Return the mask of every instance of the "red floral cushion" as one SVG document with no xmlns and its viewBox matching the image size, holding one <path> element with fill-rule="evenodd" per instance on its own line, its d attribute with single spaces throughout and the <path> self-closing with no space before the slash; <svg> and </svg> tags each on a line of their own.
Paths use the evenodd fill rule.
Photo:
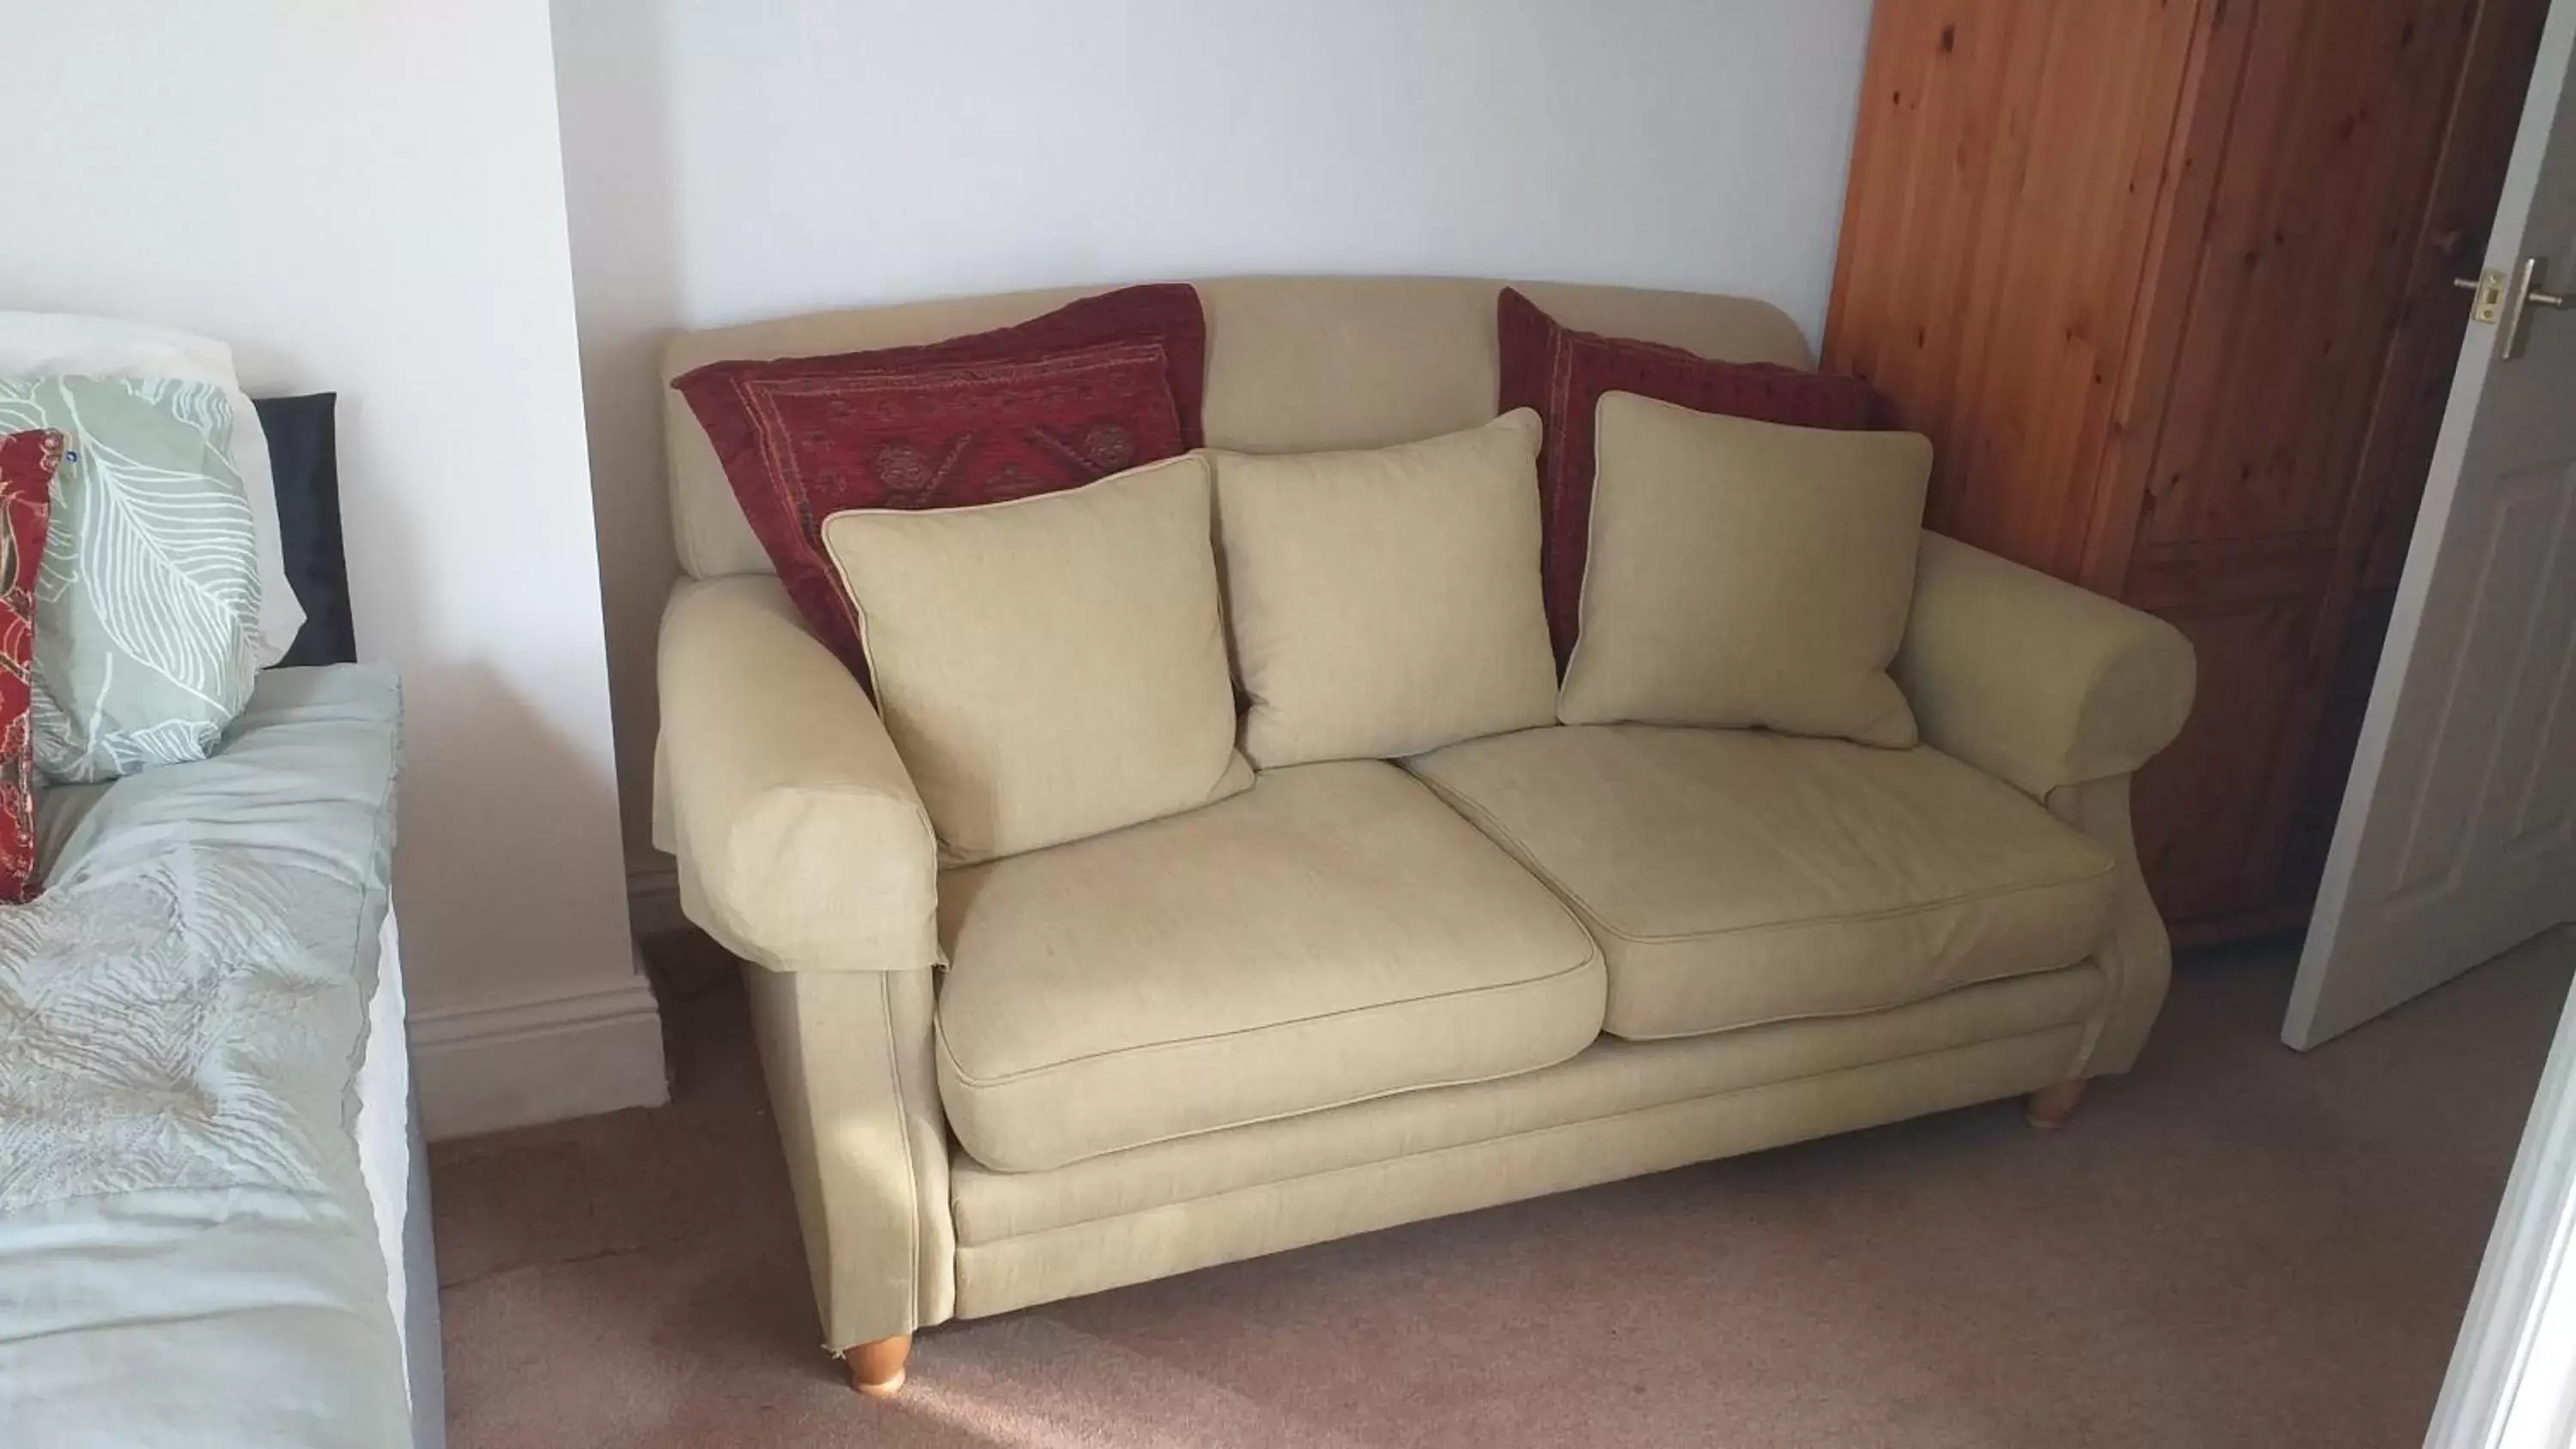
<svg viewBox="0 0 2576 1449">
<path fill-rule="evenodd" d="M 1563 327 L 1517 290 L 1503 288 L 1498 301 L 1500 377 L 1498 412 L 1528 406 L 1540 412 L 1544 431 L 1539 467 L 1543 522 L 1542 575 L 1546 613 L 1560 674 L 1577 638 L 1595 471 L 1594 431 L 1598 399 L 1608 391 L 1628 392 L 1694 410 L 1804 427 L 1867 431 L 1894 426 L 1891 410 L 1866 381 L 1776 365 L 1722 362 L 1662 344 L 1600 336 Z"/>
<path fill-rule="evenodd" d="M 674 380 L 707 434 L 748 521 L 808 624 L 865 681 L 856 616 L 819 542 L 819 526 L 832 513 L 855 508 L 929 509 L 967 506 L 1064 490 L 1199 446 L 1205 348 L 1204 318 L 1196 291 L 1184 284 L 1125 288 L 1078 301 L 1023 324 L 930 345 L 821 357 L 711 364 Z"/>
<path fill-rule="evenodd" d="M 22 902 L 36 895 L 37 838 L 34 792 L 35 768 L 29 718 L 35 632 L 35 591 L 47 533 L 51 487 L 65 445 L 62 433 L 42 430 L 0 435 L 0 902 Z"/>
</svg>

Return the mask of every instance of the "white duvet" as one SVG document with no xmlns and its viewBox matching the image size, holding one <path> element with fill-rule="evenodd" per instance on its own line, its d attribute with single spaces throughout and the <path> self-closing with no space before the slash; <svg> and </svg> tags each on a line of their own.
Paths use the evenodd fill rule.
<svg viewBox="0 0 2576 1449">
<path fill-rule="evenodd" d="M 52 860 L 46 893 L 30 906 L 0 909 L 0 1446 L 391 1446 L 409 1442 L 402 1353 L 388 1301 L 387 1269 L 350 1129 L 387 894 L 399 697 L 389 673 L 346 667 L 272 672 L 213 759 L 158 769 L 47 806 Z"/>
</svg>

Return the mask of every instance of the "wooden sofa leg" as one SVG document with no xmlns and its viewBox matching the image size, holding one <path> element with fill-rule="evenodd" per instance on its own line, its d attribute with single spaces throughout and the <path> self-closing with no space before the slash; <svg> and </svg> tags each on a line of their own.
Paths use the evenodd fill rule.
<svg viewBox="0 0 2576 1449">
<path fill-rule="evenodd" d="M 2026 1120 L 2032 1127 L 2043 1130 L 2054 1130 L 2064 1125 L 2080 1102 L 2088 1084 L 2086 1078 L 2072 1078 L 2044 1087 L 2028 1096 L 2026 1107 Z"/>
<path fill-rule="evenodd" d="M 901 1389 L 905 1381 L 907 1360 L 912 1341 L 911 1334 L 902 1334 L 854 1345 L 846 1350 L 845 1358 L 853 1387 L 860 1393 L 873 1397 L 891 1397 Z"/>
</svg>

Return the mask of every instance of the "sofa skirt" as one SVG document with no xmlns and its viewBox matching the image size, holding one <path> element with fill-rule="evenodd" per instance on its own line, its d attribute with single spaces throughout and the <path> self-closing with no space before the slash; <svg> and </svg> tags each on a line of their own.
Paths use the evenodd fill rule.
<svg viewBox="0 0 2576 1449">
<path fill-rule="evenodd" d="M 959 1154 L 951 1165 L 957 1317 L 984 1316 L 1442 1215 L 1467 1211 L 2021 1094 L 2071 1074 L 2109 997 L 2106 975 L 2090 961 L 2056 971 L 1976 985 L 1882 1012 L 1795 1021 L 1682 1040 L 1634 1043 L 1606 1037 L 1567 1063 L 1501 1080 L 1418 1092 L 1131 1149 L 1038 1173 L 997 1173 Z"/>
</svg>

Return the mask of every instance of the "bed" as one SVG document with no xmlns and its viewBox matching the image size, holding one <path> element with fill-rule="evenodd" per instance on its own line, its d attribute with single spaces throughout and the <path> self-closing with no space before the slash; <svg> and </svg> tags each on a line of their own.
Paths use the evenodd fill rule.
<svg viewBox="0 0 2576 1449">
<path fill-rule="evenodd" d="M 46 794 L 43 811 L 47 890 L 35 903 L 0 913 L 0 1441 L 48 1446 L 437 1445 L 441 1437 L 435 1273 L 430 1260 L 425 1184 L 402 1034 L 402 983 L 389 888 L 400 693 L 389 670 L 343 665 L 270 671 L 213 758 Z"/>
</svg>

